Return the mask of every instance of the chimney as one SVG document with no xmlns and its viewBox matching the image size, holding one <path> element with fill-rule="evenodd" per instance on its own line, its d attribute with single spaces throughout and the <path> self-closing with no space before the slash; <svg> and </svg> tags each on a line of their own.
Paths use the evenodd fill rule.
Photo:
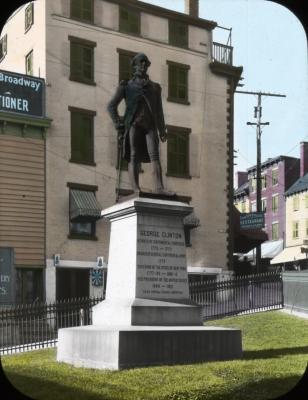
<svg viewBox="0 0 308 400">
<path fill-rule="evenodd" d="M 185 0 L 185 13 L 191 16 L 192 17 L 198 18 L 199 16 L 199 0 Z"/>
<path fill-rule="evenodd" d="M 301 142 L 300 145 L 300 177 L 303 177 L 308 171 L 308 142 Z"/>
<path fill-rule="evenodd" d="M 236 177 L 237 183 L 237 188 L 238 188 L 245 183 L 248 182 L 248 174 L 247 172 L 237 171 Z"/>
</svg>

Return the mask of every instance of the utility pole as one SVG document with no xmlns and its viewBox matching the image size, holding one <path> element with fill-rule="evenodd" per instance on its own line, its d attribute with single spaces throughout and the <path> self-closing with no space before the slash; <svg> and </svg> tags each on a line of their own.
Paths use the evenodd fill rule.
<svg viewBox="0 0 308 400">
<path fill-rule="evenodd" d="M 257 95 L 258 99 L 257 105 L 254 109 L 254 116 L 257 120 L 257 123 L 247 122 L 247 125 L 253 126 L 252 125 L 256 126 L 256 136 L 257 152 L 256 175 L 256 212 L 262 212 L 261 193 L 262 188 L 261 181 L 262 177 L 261 176 L 261 137 L 262 131 L 261 127 L 270 124 L 269 122 L 261 123 L 262 111 L 262 105 L 261 107 L 262 96 L 286 97 L 286 95 L 270 93 L 262 92 L 241 91 L 237 91 L 234 93 L 240 93 L 244 94 Z M 260 272 L 261 268 L 261 245 L 257 245 L 256 250 L 256 273 Z"/>
</svg>

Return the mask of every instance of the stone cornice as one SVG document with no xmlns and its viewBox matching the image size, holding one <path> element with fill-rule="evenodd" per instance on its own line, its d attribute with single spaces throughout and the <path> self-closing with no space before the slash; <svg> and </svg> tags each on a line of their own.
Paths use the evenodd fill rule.
<svg viewBox="0 0 308 400">
<path fill-rule="evenodd" d="M 238 83 L 241 77 L 241 75 L 243 71 L 243 67 L 241 66 L 237 67 L 227 64 L 221 63 L 217 61 L 213 61 L 209 64 L 212 72 L 216 74 L 226 76 L 234 79 L 235 84 L 235 88 Z"/>
</svg>

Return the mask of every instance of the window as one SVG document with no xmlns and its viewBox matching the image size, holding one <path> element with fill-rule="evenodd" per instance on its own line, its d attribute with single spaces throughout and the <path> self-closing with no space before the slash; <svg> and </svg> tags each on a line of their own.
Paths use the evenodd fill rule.
<svg viewBox="0 0 308 400">
<path fill-rule="evenodd" d="M 266 212 L 267 208 L 267 199 L 265 198 L 263 199 L 261 199 L 261 211 Z"/>
<path fill-rule="evenodd" d="M 279 238 L 279 226 L 278 222 L 274 222 L 276 223 L 272 223 L 272 240 L 278 240 Z"/>
<path fill-rule="evenodd" d="M 246 201 L 242 201 L 241 204 L 241 212 L 244 213 L 246 212 Z"/>
<path fill-rule="evenodd" d="M 293 211 L 298 211 L 299 209 L 299 195 L 294 195 L 293 198 Z"/>
<path fill-rule="evenodd" d="M 43 301 L 43 268 L 16 268 L 16 302 L 21 303 L 27 304 L 31 303 L 35 301 Z"/>
<path fill-rule="evenodd" d="M 94 160 L 94 117 L 97 113 L 94 111 L 80 109 L 72 107 L 69 107 L 69 111 L 71 112 L 71 157 L 70 161 L 78 163 L 85 164 L 95 165 Z"/>
<path fill-rule="evenodd" d="M 308 208 L 308 194 L 305 194 L 305 208 Z"/>
<path fill-rule="evenodd" d="M 278 169 L 273 169 L 272 172 L 272 186 L 277 185 L 278 183 Z"/>
<path fill-rule="evenodd" d="M 251 179 L 250 177 L 250 189 L 253 194 L 256 190 L 256 178 L 252 177 Z"/>
<path fill-rule="evenodd" d="M 305 236 L 308 237 L 308 219 L 306 219 L 305 224 Z"/>
<path fill-rule="evenodd" d="M 133 66 L 132 68 L 131 61 L 132 59 L 137 53 L 125 50 L 119 49 L 117 49 L 117 50 L 119 54 L 119 82 L 123 80 L 128 80 L 132 78 L 133 70 Z"/>
<path fill-rule="evenodd" d="M 94 49 L 97 43 L 86 40 L 69 36 L 70 44 L 70 80 L 76 81 L 88 84 L 94 84 Z"/>
<path fill-rule="evenodd" d="M 133 34 L 140 35 L 140 12 L 120 5 L 119 10 L 119 29 L 121 32 Z"/>
<path fill-rule="evenodd" d="M 71 0 L 71 6 L 70 8 L 71 18 L 87 22 L 89 22 L 93 23 L 94 19 L 94 4 L 93 0 Z"/>
<path fill-rule="evenodd" d="M 167 126 L 168 133 L 167 144 L 167 175 L 172 176 L 184 178 L 189 178 L 189 134 L 191 131 L 190 129 L 171 126 Z"/>
<path fill-rule="evenodd" d="M 256 212 L 257 211 L 256 202 L 257 201 L 252 201 L 251 204 L 251 212 Z"/>
<path fill-rule="evenodd" d="M 297 239 L 299 236 L 299 221 L 293 221 L 292 228 L 292 235 L 293 239 Z"/>
<path fill-rule="evenodd" d="M 168 101 L 176 102 L 184 104 L 189 104 L 188 99 L 188 73 L 190 66 L 169 61 L 167 61 L 168 67 Z"/>
<path fill-rule="evenodd" d="M 101 208 L 100 204 L 97 202 L 95 194 L 97 190 L 97 186 L 86 185 L 74 183 L 68 183 L 69 191 L 69 239 L 82 239 L 97 240 L 95 235 L 96 231 L 96 220 L 100 219 Z"/>
<path fill-rule="evenodd" d="M 25 58 L 25 64 L 26 74 L 28 75 L 32 75 L 33 77 L 33 51 L 32 51 L 28 53 Z"/>
<path fill-rule="evenodd" d="M 0 60 L 1 62 L 6 55 L 7 53 L 7 34 L 5 34 L 0 40 Z"/>
<path fill-rule="evenodd" d="M 30 29 L 34 22 L 34 5 L 35 4 L 31 3 L 26 7 L 25 12 L 25 32 L 26 32 Z"/>
<path fill-rule="evenodd" d="M 278 195 L 274 195 L 272 198 L 272 212 L 277 212 L 278 210 Z"/>
<path fill-rule="evenodd" d="M 267 177 L 266 175 L 262 175 L 261 178 L 261 188 L 262 190 L 266 189 L 267 185 Z"/>
<path fill-rule="evenodd" d="M 175 20 L 169 20 L 169 44 L 180 47 L 188 48 L 188 25 L 185 23 Z"/>
</svg>

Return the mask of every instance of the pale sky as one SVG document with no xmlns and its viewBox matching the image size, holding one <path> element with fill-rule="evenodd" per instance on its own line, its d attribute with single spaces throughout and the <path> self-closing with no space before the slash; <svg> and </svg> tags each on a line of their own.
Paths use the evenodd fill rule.
<svg viewBox="0 0 308 400">
<path fill-rule="evenodd" d="M 307 67 L 307 41 L 305 31 L 301 23 L 290 10 L 276 3 L 265 0 L 200 0 L 199 13 L 201 18 L 212 20 L 223 26 L 228 28 L 232 27 L 233 62 L 234 66 L 243 66 L 244 86 L 237 90 L 258 91 L 285 94 L 287 98 L 271 97 L 262 97 L 262 122 L 270 122 L 270 125 L 263 128 L 262 137 L 262 161 L 281 155 L 299 157 L 299 145 L 301 141 L 308 141 L 308 90 Z M 246 121 L 257 122 L 254 118 L 254 107 L 257 103 L 257 97 L 253 95 L 235 94 L 235 124 L 234 128 L 235 142 L 234 148 L 238 151 L 235 170 L 245 170 L 249 167 L 256 164 L 256 132 L 255 127 L 247 126 Z M 146 2 L 184 13 L 184 0 L 142 0 Z M 226 31 L 215 28 L 214 33 L 214 40 L 226 44 L 227 36 Z"/>
</svg>

